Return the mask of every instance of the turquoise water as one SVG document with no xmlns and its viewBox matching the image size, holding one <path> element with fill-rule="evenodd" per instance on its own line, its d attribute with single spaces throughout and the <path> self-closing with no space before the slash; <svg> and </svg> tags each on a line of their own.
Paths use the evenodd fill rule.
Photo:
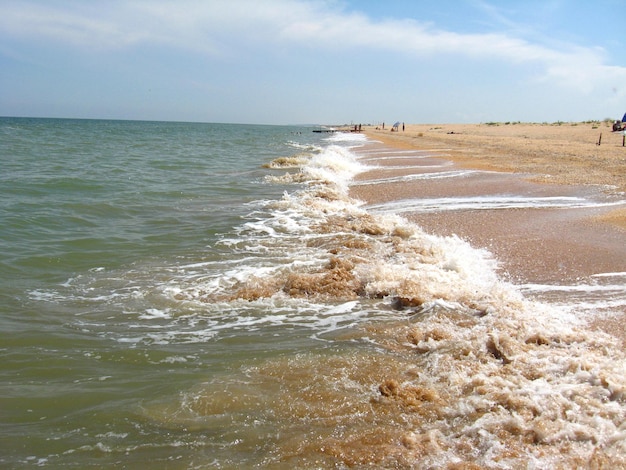
<svg viewBox="0 0 626 470">
<path fill-rule="evenodd" d="M 552 306 L 527 300 L 518 288 L 499 279 L 493 257 L 455 237 L 436 238 L 396 215 L 409 210 L 434 210 L 419 199 L 369 206 L 348 197 L 350 184 L 380 184 L 386 180 L 353 181 L 373 160 L 410 159 L 416 170 L 424 153 L 396 155 L 357 134 L 315 134 L 312 127 L 8 118 L 0 118 L 0 421 L 0 466 L 7 468 L 344 468 L 370 466 L 393 468 L 440 468 L 451 463 L 476 463 L 485 468 L 567 467 L 596 458 L 599 463 L 624 461 L 624 356 L 608 337 L 585 331 L 580 311 L 623 307 L 623 273 L 606 273 L 608 297 L 590 305 L 589 288 L 580 287 L 581 299 L 559 295 Z M 443 164 L 439 170 L 428 167 L 427 177 L 466 178 Z M 520 205 L 518 198 L 496 199 L 503 211 Z M 451 201 L 436 201 L 439 210 L 464 210 Z M 581 201 L 542 199 L 531 204 L 577 204 Z"/>
</svg>

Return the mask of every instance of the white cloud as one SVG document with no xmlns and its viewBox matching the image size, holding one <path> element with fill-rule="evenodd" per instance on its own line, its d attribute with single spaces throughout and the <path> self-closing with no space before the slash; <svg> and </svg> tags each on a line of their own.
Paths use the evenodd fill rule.
<svg viewBox="0 0 626 470">
<path fill-rule="evenodd" d="M 15 37 L 20 39 L 53 41 L 78 46 L 123 47 L 135 43 L 141 39 L 141 33 L 121 22 L 116 22 L 109 18 L 99 18 L 94 12 L 91 16 L 88 11 L 79 11 L 66 8 L 60 9 L 48 4 L 44 4 L 28 2 L 14 2 L 3 6 L 3 12 L 0 18 L 0 31 L 3 35 Z"/>
<path fill-rule="evenodd" d="M 0 40 L 7 39 L 0 53 L 28 60 L 29 48 L 19 48 L 19 43 L 42 45 L 62 51 L 69 48 L 94 56 L 103 51 L 129 52 L 129 58 L 140 47 L 150 48 L 158 54 L 160 48 L 209 64 L 210 71 L 196 78 L 214 84 L 214 72 L 220 66 L 214 60 L 229 60 L 231 64 L 241 63 L 253 56 L 277 65 L 306 53 L 319 56 L 321 64 L 330 56 L 348 62 L 356 52 L 372 56 L 372 60 L 404 60 L 408 71 L 435 63 L 462 64 L 488 74 L 506 71 L 503 75 L 520 77 L 518 81 L 565 92 L 606 98 L 621 99 L 625 97 L 626 67 L 608 63 L 605 52 L 600 48 L 535 40 L 515 25 L 504 32 L 464 33 L 409 19 L 377 19 L 344 9 L 339 2 L 319 0 L 179 0 L 175 2 L 162 0 L 110 0 L 103 2 L 56 0 L 5 0 L 0 17 Z M 484 91 L 486 97 L 494 90 Z"/>
<path fill-rule="evenodd" d="M 341 4 L 323 1 L 281 0 L 264 1 L 252 0 L 184 0 L 180 1 L 150 0 L 95 2 L 49 2 L 26 0 L 5 2 L 0 20 L 0 35 L 25 40 L 43 41 L 47 44 L 65 45 L 86 50 L 123 50 L 141 45 L 169 47 L 210 57 L 221 56 L 238 57 L 241 50 L 272 54 L 273 50 L 297 52 L 302 48 L 326 52 L 330 50 L 349 53 L 354 50 L 428 58 L 443 56 L 473 61 L 496 61 L 505 66 L 519 67 L 531 79 L 574 88 L 583 94 L 607 86 L 616 87 L 626 82 L 626 67 L 606 63 L 604 51 L 598 48 L 569 45 L 551 47 L 504 33 L 461 33 L 442 29 L 413 20 L 376 20 L 359 13 L 349 12 L 341 8 Z"/>
</svg>

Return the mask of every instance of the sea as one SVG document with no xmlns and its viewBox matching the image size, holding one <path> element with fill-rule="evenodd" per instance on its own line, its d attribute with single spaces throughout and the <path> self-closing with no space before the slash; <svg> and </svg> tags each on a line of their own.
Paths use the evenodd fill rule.
<svg viewBox="0 0 626 470">
<path fill-rule="evenodd" d="M 592 284 L 536 289 L 501 279 L 494 256 L 456 237 L 437 237 L 402 217 L 405 205 L 370 206 L 349 196 L 357 175 L 371 169 L 377 150 L 364 135 L 315 127 L 99 120 L 0 118 L 0 468 L 240 469 L 245 468 L 462 468 L 467 469 L 626 468 L 626 356 L 614 338 L 585 328 L 591 311 L 624 312 L 626 273 L 600 273 Z M 605 296 L 589 304 L 589 291 Z"/>
</svg>

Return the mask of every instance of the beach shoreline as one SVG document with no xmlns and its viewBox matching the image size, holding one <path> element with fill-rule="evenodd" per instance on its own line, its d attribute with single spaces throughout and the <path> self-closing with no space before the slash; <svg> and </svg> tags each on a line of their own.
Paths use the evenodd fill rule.
<svg viewBox="0 0 626 470">
<path fill-rule="evenodd" d="M 371 204 L 416 197 L 478 196 L 511 193 L 544 197 L 564 196 L 568 197 L 589 196 L 616 201 L 616 205 L 575 209 L 520 209 L 500 210 L 408 212 L 402 215 L 429 233 L 440 236 L 458 236 L 476 247 L 490 251 L 500 263 L 502 275 L 517 284 L 532 283 L 571 283 L 603 273 L 626 272 L 626 206 L 620 203 L 626 189 L 626 148 L 622 148 L 622 135 L 612 134 L 603 122 L 597 128 L 589 124 L 568 125 L 527 124 L 475 125 L 405 125 L 405 131 L 394 132 L 370 127 L 363 128 L 365 135 L 381 149 L 412 150 L 428 153 L 433 160 L 451 162 L 451 168 L 476 171 L 470 179 L 424 180 L 369 186 L 354 185 L 350 194 Z M 626 346 L 626 311 L 616 317 L 600 316 L 590 322 L 590 327 L 612 334 Z M 358 178 L 366 180 L 382 173 L 396 176 L 417 171 L 428 171 L 423 156 L 418 163 L 425 169 L 392 170 L 393 161 L 377 162 L 377 167 Z M 603 136 L 601 146 L 595 143 L 601 132 Z M 405 157 L 404 164 L 411 160 Z"/>
<path fill-rule="evenodd" d="M 469 167 L 497 171 L 532 174 L 533 181 L 558 184 L 602 185 L 609 192 L 626 192 L 626 151 L 623 132 L 613 132 L 608 123 L 566 123 L 546 124 L 524 123 L 489 123 L 485 124 L 407 124 L 404 131 L 393 132 L 372 126 L 363 127 L 364 133 L 369 137 L 394 147 L 423 149 L 442 153 L 457 163 Z"/>
</svg>

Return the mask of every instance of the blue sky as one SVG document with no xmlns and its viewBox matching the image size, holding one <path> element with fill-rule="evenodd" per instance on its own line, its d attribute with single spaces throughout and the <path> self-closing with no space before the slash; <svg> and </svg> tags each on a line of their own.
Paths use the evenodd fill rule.
<svg viewBox="0 0 626 470">
<path fill-rule="evenodd" d="M 626 110 L 626 3 L 622 0 L 499 0 L 413 1 L 319 0 L 0 0 L 0 115 L 15 116 L 132 119 L 272 124 L 405 122 L 410 123 L 476 123 L 490 121 L 520 121 L 545 122 L 619 118 Z"/>
</svg>

